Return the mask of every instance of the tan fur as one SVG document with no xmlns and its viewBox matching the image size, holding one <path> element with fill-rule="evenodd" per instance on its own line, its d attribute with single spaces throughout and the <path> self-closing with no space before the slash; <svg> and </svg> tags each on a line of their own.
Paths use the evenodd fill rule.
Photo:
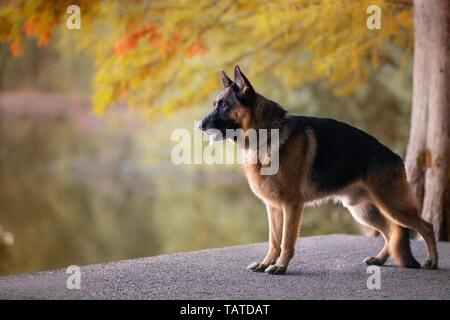
<svg viewBox="0 0 450 320">
<path fill-rule="evenodd" d="M 418 232 L 424 239 L 427 245 L 429 257 L 426 263 L 426 267 L 436 268 L 438 263 L 438 256 L 435 238 L 432 224 L 421 218 L 418 209 L 416 202 L 412 194 L 411 188 L 407 181 L 404 168 L 386 168 L 384 172 L 376 173 L 369 177 L 367 183 L 367 189 L 373 202 L 390 222 L 391 236 L 391 252 L 401 266 L 410 267 L 411 261 L 409 261 L 411 253 L 405 251 L 405 246 L 401 243 L 408 240 L 404 228 L 410 228 Z"/>
<path fill-rule="evenodd" d="M 251 117 L 250 113 L 247 108 L 245 108 L 239 104 L 237 104 L 231 114 L 231 118 L 235 120 L 236 122 L 241 124 L 241 128 L 245 131 L 253 127 L 251 121 Z"/>
</svg>

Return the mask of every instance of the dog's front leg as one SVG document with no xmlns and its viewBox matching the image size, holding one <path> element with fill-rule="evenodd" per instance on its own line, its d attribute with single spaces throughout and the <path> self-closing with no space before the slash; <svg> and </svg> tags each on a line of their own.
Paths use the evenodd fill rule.
<svg viewBox="0 0 450 320">
<path fill-rule="evenodd" d="M 265 271 L 266 273 L 273 274 L 284 274 L 290 261 L 294 255 L 295 247 L 295 243 L 298 236 L 299 227 L 303 208 L 303 202 L 299 201 L 297 202 L 291 202 L 283 204 L 282 208 L 283 214 L 283 225 L 281 247 L 281 253 L 276 262 L 275 265 L 270 265 Z"/>
<path fill-rule="evenodd" d="M 246 269 L 257 272 L 261 272 L 265 271 L 267 267 L 276 263 L 276 261 L 280 254 L 281 250 L 281 246 L 283 225 L 283 213 L 281 209 L 270 205 L 271 204 L 266 204 L 267 212 L 268 216 L 269 232 L 269 249 L 264 259 L 260 262 L 255 262 L 249 265 Z"/>
</svg>

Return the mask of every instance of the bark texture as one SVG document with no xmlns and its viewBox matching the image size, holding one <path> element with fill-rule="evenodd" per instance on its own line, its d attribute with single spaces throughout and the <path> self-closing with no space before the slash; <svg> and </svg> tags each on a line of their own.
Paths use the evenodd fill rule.
<svg viewBox="0 0 450 320">
<path fill-rule="evenodd" d="M 414 23 L 415 33 L 413 83 L 413 98 L 410 137 L 405 164 L 409 180 L 419 203 L 422 216 L 434 224 L 436 236 L 439 240 L 449 240 L 450 190 L 450 50 L 450 0 L 414 0 Z"/>
</svg>

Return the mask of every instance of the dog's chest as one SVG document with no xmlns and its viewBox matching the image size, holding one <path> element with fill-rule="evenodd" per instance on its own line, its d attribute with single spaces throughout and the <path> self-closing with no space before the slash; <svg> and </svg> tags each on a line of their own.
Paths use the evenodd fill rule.
<svg viewBox="0 0 450 320">
<path fill-rule="evenodd" d="M 260 165 L 245 165 L 245 173 L 250 187 L 254 194 L 259 198 L 264 201 L 269 202 L 277 202 L 283 198 L 285 188 L 282 183 L 278 173 L 274 175 L 261 175 L 260 170 Z"/>
</svg>

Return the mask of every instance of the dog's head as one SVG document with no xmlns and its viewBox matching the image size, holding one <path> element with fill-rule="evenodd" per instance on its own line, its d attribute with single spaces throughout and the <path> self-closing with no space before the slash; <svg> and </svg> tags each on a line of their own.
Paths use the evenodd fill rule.
<svg viewBox="0 0 450 320">
<path fill-rule="evenodd" d="M 198 127 L 207 134 L 211 136 L 212 140 L 215 141 L 226 138 L 226 129 L 243 129 L 245 132 L 250 126 L 252 110 L 256 100 L 256 93 L 249 81 L 241 71 L 237 64 L 234 70 L 234 80 L 233 82 L 222 69 L 220 75 L 223 86 L 223 88 L 213 103 L 213 109 L 209 114 L 204 117 Z"/>
</svg>

